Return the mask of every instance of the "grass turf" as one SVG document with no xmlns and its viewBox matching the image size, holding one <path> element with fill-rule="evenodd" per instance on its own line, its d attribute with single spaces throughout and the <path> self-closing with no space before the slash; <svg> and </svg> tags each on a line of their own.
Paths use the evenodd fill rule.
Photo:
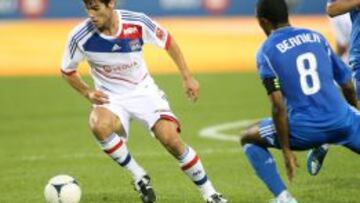
<svg viewBox="0 0 360 203">
<path fill-rule="evenodd" d="M 83 191 L 82 203 L 140 202 L 130 183 L 132 178 L 128 175 L 100 150 L 90 132 L 87 123 L 90 106 L 88 102 L 72 90 L 60 77 L 20 77 L 4 78 L 0 79 L 0 159 L 0 203 L 34 203 L 43 202 L 43 188 L 50 177 L 62 173 L 69 174 L 77 178 Z M 260 118 L 269 115 L 269 106 L 266 95 L 256 75 L 252 73 L 244 74 L 202 74 L 196 75 L 201 84 L 201 98 L 196 104 L 189 103 L 183 93 L 179 77 L 175 75 L 163 75 L 154 77 L 159 85 L 167 94 L 173 109 L 182 122 L 183 128 L 182 138 L 197 150 L 215 187 L 234 203 L 250 203 L 267 202 L 272 196 L 256 177 L 237 143 L 206 139 L 198 136 L 200 129 L 216 124 L 244 119 Z M 327 158 L 322 172 L 316 177 L 310 177 L 306 172 L 305 161 L 306 153 L 301 152 L 297 154 L 301 168 L 297 170 L 295 182 L 288 184 L 290 190 L 301 203 L 323 202 L 332 203 L 354 203 L 359 201 L 360 176 L 358 172 L 360 165 L 357 155 L 339 147 L 333 147 Z M 150 137 L 146 130 L 137 123 L 132 123 L 129 148 L 135 158 L 151 175 L 158 198 L 158 202 L 169 203 L 202 202 L 200 195 L 193 184 L 181 172 L 176 161 L 164 150 L 156 140 Z M 282 159 L 278 151 L 273 150 L 281 175 L 285 178 Z"/>
</svg>

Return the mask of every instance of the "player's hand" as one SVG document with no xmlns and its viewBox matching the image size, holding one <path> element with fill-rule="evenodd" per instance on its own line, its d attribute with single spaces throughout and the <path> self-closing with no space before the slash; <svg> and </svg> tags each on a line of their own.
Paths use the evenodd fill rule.
<svg viewBox="0 0 360 203">
<path fill-rule="evenodd" d="M 296 167 L 299 167 L 299 164 L 297 163 L 297 159 L 295 155 L 292 151 L 288 149 L 289 150 L 283 150 L 283 153 L 285 164 L 286 169 L 288 178 L 291 183 L 295 175 L 295 171 Z"/>
<path fill-rule="evenodd" d="M 86 97 L 91 103 L 100 105 L 104 104 L 109 103 L 109 99 L 108 94 L 107 96 L 104 92 L 96 90 L 91 90 L 86 93 Z"/>
<path fill-rule="evenodd" d="M 183 82 L 183 83 L 187 96 L 190 100 L 194 102 L 197 101 L 199 94 L 199 92 L 200 86 L 197 80 L 192 77 L 188 79 L 185 79 Z"/>
</svg>

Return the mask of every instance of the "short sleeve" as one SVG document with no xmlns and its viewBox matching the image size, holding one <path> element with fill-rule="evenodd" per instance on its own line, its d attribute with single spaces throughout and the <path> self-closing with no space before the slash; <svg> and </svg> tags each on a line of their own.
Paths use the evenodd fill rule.
<svg viewBox="0 0 360 203">
<path fill-rule="evenodd" d="M 66 44 L 65 49 L 62 60 L 61 68 L 61 72 L 65 74 L 71 74 L 75 72 L 77 68 L 79 63 L 84 59 L 84 54 L 82 50 L 78 47 L 78 43 L 74 40 L 72 35 L 70 35 L 68 39 Z"/>
<path fill-rule="evenodd" d="M 171 36 L 168 31 L 156 22 L 143 13 L 142 16 L 142 21 L 144 25 L 144 32 L 143 39 L 145 43 L 154 45 L 163 49 L 168 49 L 170 45 L 171 40 Z"/>
<path fill-rule="evenodd" d="M 269 78 L 276 78 L 277 76 L 273 68 L 270 60 L 261 49 L 257 54 L 256 59 L 257 66 L 258 72 L 259 75 L 262 80 Z"/>
<path fill-rule="evenodd" d="M 331 55 L 330 55 L 333 71 L 335 81 L 339 84 L 344 84 L 350 81 L 352 77 L 352 74 L 350 68 L 334 53 L 331 49 Z"/>
</svg>

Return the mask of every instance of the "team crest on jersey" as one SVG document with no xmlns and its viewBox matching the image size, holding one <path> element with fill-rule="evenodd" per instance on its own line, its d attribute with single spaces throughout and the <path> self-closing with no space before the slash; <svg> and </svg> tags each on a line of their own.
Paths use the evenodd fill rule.
<svg viewBox="0 0 360 203">
<path fill-rule="evenodd" d="M 156 37 L 162 41 L 165 41 L 165 35 L 166 35 L 164 30 L 158 27 L 156 29 Z"/>
<path fill-rule="evenodd" d="M 131 40 L 129 43 L 129 44 L 131 51 L 136 51 L 141 50 L 141 45 L 142 47 L 140 40 L 138 39 L 133 39 L 135 40 Z"/>
</svg>

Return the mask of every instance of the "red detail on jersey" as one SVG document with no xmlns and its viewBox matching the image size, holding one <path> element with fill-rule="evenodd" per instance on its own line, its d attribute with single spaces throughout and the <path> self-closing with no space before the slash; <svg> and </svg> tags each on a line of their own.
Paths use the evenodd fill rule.
<svg viewBox="0 0 360 203">
<path fill-rule="evenodd" d="M 120 148 L 121 148 L 121 147 L 123 144 L 123 140 L 119 140 L 121 141 L 113 147 L 107 150 L 103 150 L 108 154 L 111 154 Z"/>
<path fill-rule="evenodd" d="M 138 25 L 130 24 L 122 24 L 122 29 L 121 33 L 118 37 L 118 38 L 123 39 L 138 39 L 142 38 L 142 27 Z"/>
<path fill-rule="evenodd" d="M 65 75 L 70 76 L 76 73 L 78 71 L 74 70 L 69 72 L 65 72 L 65 71 L 61 69 L 61 73 Z"/>
<path fill-rule="evenodd" d="M 173 122 L 177 125 L 177 132 L 180 133 L 181 131 L 181 126 L 179 122 L 176 118 L 172 117 L 173 116 L 166 115 L 162 114 L 164 115 L 160 115 L 160 119 L 162 119 Z"/>
<path fill-rule="evenodd" d="M 195 156 L 190 162 L 185 165 L 181 167 L 183 171 L 185 171 L 189 169 L 195 165 L 199 160 L 199 158 L 196 154 Z"/>
<path fill-rule="evenodd" d="M 165 46 L 165 50 L 169 50 L 171 44 L 172 38 L 170 34 L 168 34 L 167 40 Z"/>
<path fill-rule="evenodd" d="M 161 28 L 157 27 L 155 32 L 156 36 L 156 37 L 162 41 L 166 40 L 165 39 L 166 34 L 164 30 Z"/>
</svg>

